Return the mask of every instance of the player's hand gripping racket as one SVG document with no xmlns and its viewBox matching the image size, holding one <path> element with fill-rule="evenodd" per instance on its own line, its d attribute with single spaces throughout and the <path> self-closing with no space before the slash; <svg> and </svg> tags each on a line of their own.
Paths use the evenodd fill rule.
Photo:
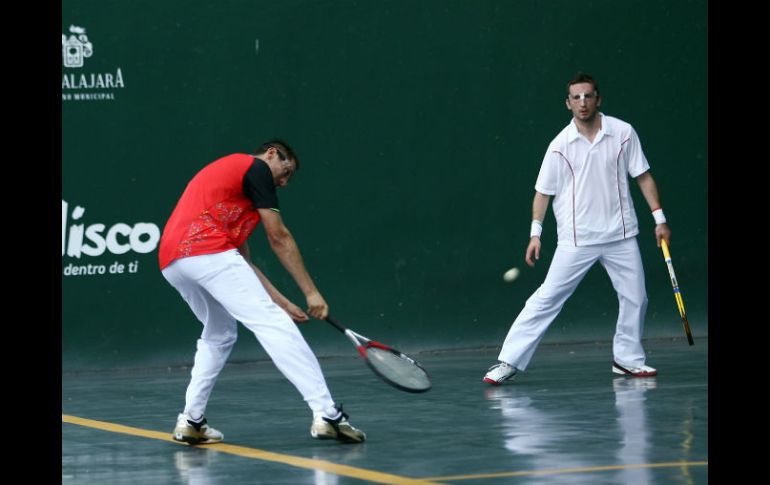
<svg viewBox="0 0 770 485">
<path fill-rule="evenodd" d="M 325 320 L 346 335 L 356 347 L 360 355 L 372 371 L 387 383 L 403 391 L 415 393 L 427 392 L 431 387 L 431 383 L 428 375 L 424 368 L 416 360 L 393 348 L 363 336 L 343 326 L 330 315 Z"/>
<path fill-rule="evenodd" d="M 672 285 L 678 310 L 681 317 L 689 345 L 693 345 L 694 341 L 687 318 L 685 308 L 674 270 L 668 246 L 665 239 L 661 239 L 661 245 L 665 261 L 666 262 Z"/>
</svg>

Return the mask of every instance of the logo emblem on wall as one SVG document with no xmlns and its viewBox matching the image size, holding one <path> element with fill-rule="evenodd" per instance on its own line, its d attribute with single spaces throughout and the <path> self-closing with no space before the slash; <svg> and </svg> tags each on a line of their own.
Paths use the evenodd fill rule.
<svg viewBox="0 0 770 485">
<path fill-rule="evenodd" d="M 122 70 L 118 67 L 112 72 L 87 73 L 82 70 L 85 63 L 85 59 L 90 58 L 94 55 L 94 44 L 89 40 L 84 27 L 69 25 L 69 35 L 62 33 L 62 62 L 63 66 L 62 89 L 62 101 L 92 101 L 115 100 L 115 90 L 125 88 Z"/>
<path fill-rule="evenodd" d="M 84 28 L 72 25 L 69 29 L 72 35 L 67 38 L 66 34 L 62 34 L 62 53 L 64 66 L 70 68 L 78 68 L 84 66 L 84 59 L 93 56 L 93 47 L 92 43 L 88 41 Z"/>
</svg>

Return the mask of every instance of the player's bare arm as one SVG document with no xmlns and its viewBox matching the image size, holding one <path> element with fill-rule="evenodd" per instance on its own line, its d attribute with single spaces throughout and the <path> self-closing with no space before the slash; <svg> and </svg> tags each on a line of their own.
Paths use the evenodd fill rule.
<svg viewBox="0 0 770 485">
<path fill-rule="evenodd" d="M 536 191 L 533 201 L 532 217 L 533 221 L 539 221 L 542 226 L 549 203 L 551 197 Z M 525 261 L 530 267 L 534 267 L 536 260 L 540 258 L 541 241 L 539 236 L 531 236 L 527 249 L 525 257 Z"/>
<path fill-rule="evenodd" d="M 637 177 L 636 179 L 641 191 L 651 210 L 652 211 L 661 207 L 658 192 L 657 186 L 650 172 L 647 171 Z M 655 234 L 658 248 L 661 246 L 660 240 L 664 238 L 668 245 L 670 242 L 671 230 L 666 222 L 662 224 L 656 224 L 655 230 Z"/>
<path fill-rule="evenodd" d="M 305 296 L 308 304 L 307 313 L 316 318 L 323 319 L 327 317 L 329 309 L 327 304 L 316 287 L 305 267 L 304 262 L 298 247 L 291 233 L 284 223 L 279 213 L 270 209 L 258 209 L 270 246 L 283 265 L 293 278 Z"/>
</svg>

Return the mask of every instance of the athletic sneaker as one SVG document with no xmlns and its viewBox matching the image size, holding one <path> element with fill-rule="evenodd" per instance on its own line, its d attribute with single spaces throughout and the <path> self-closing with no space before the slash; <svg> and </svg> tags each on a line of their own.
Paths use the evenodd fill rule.
<svg viewBox="0 0 770 485">
<path fill-rule="evenodd" d="M 173 439 L 177 441 L 184 442 L 192 445 L 201 444 L 217 443 L 223 441 L 223 434 L 219 431 L 209 426 L 205 417 L 196 422 L 188 414 L 180 413 L 173 433 Z"/>
<path fill-rule="evenodd" d="M 339 413 L 337 418 L 333 419 L 326 417 L 321 413 L 314 414 L 314 418 L 310 429 L 311 437 L 318 439 L 333 439 L 345 443 L 360 443 L 365 441 L 366 437 L 364 432 L 352 426 L 348 421 L 348 415 L 342 411 L 342 405 L 335 406 Z"/>
<path fill-rule="evenodd" d="M 492 385 L 500 385 L 504 381 L 511 378 L 516 374 L 517 370 L 516 368 L 504 362 L 500 362 L 490 367 L 482 381 Z"/>
<path fill-rule="evenodd" d="M 612 372 L 618 374 L 630 376 L 635 377 L 650 377 L 657 376 L 657 370 L 653 368 L 646 365 L 643 365 L 639 367 L 629 368 L 624 367 L 617 363 L 618 362 L 613 361 Z"/>
</svg>

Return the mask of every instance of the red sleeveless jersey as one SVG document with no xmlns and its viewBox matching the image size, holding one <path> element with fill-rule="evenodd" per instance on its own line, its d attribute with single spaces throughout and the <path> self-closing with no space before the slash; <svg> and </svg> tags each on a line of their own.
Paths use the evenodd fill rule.
<svg viewBox="0 0 770 485">
<path fill-rule="evenodd" d="M 190 256 L 216 253 L 240 247 L 254 230 L 260 219 L 259 213 L 243 192 L 243 182 L 244 176 L 256 159 L 248 154 L 231 154 L 212 162 L 195 175 L 186 188 L 164 228 L 159 247 L 159 262 L 161 270 L 179 258 Z"/>
</svg>

